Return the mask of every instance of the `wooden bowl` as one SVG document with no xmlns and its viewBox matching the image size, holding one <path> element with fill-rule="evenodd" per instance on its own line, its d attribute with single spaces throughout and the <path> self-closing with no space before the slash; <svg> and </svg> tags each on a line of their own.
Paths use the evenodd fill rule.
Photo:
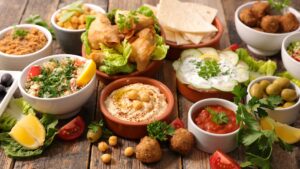
<svg viewBox="0 0 300 169">
<path fill-rule="evenodd" d="M 179 91 L 184 97 L 193 102 L 197 102 L 197 101 L 209 98 L 219 98 L 228 100 L 233 101 L 234 95 L 230 92 L 225 92 L 218 90 L 214 89 L 206 90 L 199 90 L 193 89 L 186 84 L 181 83 L 177 78 L 177 87 Z"/>
<path fill-rule="evenodd" d="M 119 79 L 111 83 L 104 88 L 101 93 L 100 98 L 99 105 L 100 103 L 100 109 L 102 113 L 107 126 L 112 131 L 119 136 L 130 139 L 139 139 L 143 137 L 147 134 L 147 126 L 150 122 L 133 122 L 122 120 L 116 117 L 112 116 L 110 112 L 106 109 L 105 102 L 106 98 L 115 90 L 127 85 L 136 83 L 140 83 L 152 85 L 159 88 L 160 92 L 164 94 L 166 98 L 168 104 L 165 112 L 156 118 L 156 120 L 165 121 L 169 122 L 173 109 L 174 105 L 174 98 L 172 93 L 169 88 L 162 83 L 154 79 L 143 77 L 130 77 Z"/>
<path fill-rule="evenodd" d="M 189 44 L 177 45 L 177 43 L 175 42 L 166 40 L 166 44 L 170 46 L 170 48 L 167 55 L 167 59 L 174 60 L 178 59 L 179 58 L 182 51 L 186 49 L 196 48 L 205 47 L 214 47 L 218 46 L 221 38 L 224 31 L 223 25 L 218 17 L 215 17 L 212 24 L 218 29 L 218 31 L 217 33 L 210 41 L 202 43 L 196 44 Z"/>
</svg>

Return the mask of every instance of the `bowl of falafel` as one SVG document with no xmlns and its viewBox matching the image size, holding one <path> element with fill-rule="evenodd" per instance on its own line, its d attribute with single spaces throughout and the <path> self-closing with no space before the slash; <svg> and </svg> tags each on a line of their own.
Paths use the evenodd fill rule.
<svg viewBox="0 0 300 169">
<path fill-rule="evenodd" d="M 238 34 L 242 40 L 246 43 L 249 50 L 254 53 L 261 56 L 270 56 L 275 54 L 280 51 L 282 42 L 285 37 L 291 33 L 295 32 L 299 30 L 299 26 L 300 14 L 293 8 L 286 6 L 282 6 L 285 8 L 278 8 L 273 4 L 266 1 L 253 1 L 244 4 L 238 7 L 235 12 L 235 26 Z"/>
</svg>

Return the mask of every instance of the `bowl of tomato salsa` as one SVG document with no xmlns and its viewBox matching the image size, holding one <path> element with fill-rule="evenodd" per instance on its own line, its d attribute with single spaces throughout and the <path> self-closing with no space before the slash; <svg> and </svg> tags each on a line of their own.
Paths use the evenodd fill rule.
<svg viewBox="0 0 300 169">
<path fill-rule="evenodd" d="M 239 130 L 239 126 L 236 122 L 236 114 L 237 106 L 233 103 L 223 99 L 212 98 L 208 99 L 201 100 L 193 104 L 189 110 L 188 115 L 188 130 L 192 132 L 196 136 L 197 148 L 208 153 L 212 153 L 219 149 L 225 152 L 229 152 L 233 150 L 237 147 L 237 141 L 236 137 Z"/>
</svg>

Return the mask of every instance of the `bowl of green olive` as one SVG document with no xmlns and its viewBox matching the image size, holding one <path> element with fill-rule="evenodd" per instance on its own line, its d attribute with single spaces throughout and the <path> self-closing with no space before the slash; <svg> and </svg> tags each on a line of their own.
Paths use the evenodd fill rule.
<svg viewBox="0 0 300 169">
<path fill-rule="evenodd" d="M 299 114 L 300 108 L 300 101 L 299 97 L 300 95 L 300 91 L 298 87 L 288 79 L 283 77 L 269 76 L 264 76 L 254 80 L 248 85 L 247 92 L 248 93 L 247 98 L 247 102 L 253 97 L 260 99 L 265 98 L 271 96 L 280 96 L 282 101 L 279 106 L 272 110 L 267 108 L 268 115 L 279 122 L 283 123 L 290 124 L 294 123 L 297 119 Z"/>
</svg>

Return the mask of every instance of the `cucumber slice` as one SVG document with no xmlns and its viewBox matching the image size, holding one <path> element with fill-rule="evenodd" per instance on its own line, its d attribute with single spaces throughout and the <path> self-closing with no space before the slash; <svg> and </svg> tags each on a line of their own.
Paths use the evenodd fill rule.
<svg viewBox="0 0 300 169">
<path fill-rule="evenodd" d="M 239 59 L 238 55 L 235 52 L 231 51 L 222 51 L 221 53 L 220 51 L 221 64 L 230 65 L 236 65 L 238 63 Z"/>
<path fill-rule="evenodd" d="M 209 82 L 209 81 L 206 80 L 201 77 L 196 73 L 189 73 L 191 74 L 186 74 L 186 76 L 190 85 L 195 88 L 198 89 L 210 89 L 212 88 Z"/>
<path fill-rule="evenodd" d="M 247 65 L 243 62 L 238 62 L 238 65 L 237 63 L 236 67 L 233 72 L 232 77 L 232 78 L 236 80 L 240 83 L 245 82 L 248 80 L 249 80 L 250 74 L 248 65 Z"/>
<path fill-rule="evenodd" d="M 236 66 L 236 68 L 242 68 L 248 70 L 249 70 L 249 66 L 244 62 L 243 61 L 239 61 Z"/>
<path fill-rule="evenodd" d="M 222 76 L 214 77 L 210 79 L 209 78 L 209 82 L 210 82 L 212 87 L 221 91 L 227 92 L 231 92 L 233 89 L 238 83 L 237 81 L 231 78 L 227 75 L 226 76 Z"/>
<path fill-rule="evenodd" d="M 202 54 L 196 49 L 186 49 L 188 50 L 184 50 L 181 54 L 181 55 L 180 59 L 183 60 L 188 57 L 198 57 Z"/>
<path fill-rule="evenodd" d="M 201 53 L 202 54 L 208 54 L 215 55 L 219 55 L 217 50 L 213 48 L 207 47 L 203 47 L 205 48 L 198 48 L 197 51 L 198 49 Z"/>
</svg>

